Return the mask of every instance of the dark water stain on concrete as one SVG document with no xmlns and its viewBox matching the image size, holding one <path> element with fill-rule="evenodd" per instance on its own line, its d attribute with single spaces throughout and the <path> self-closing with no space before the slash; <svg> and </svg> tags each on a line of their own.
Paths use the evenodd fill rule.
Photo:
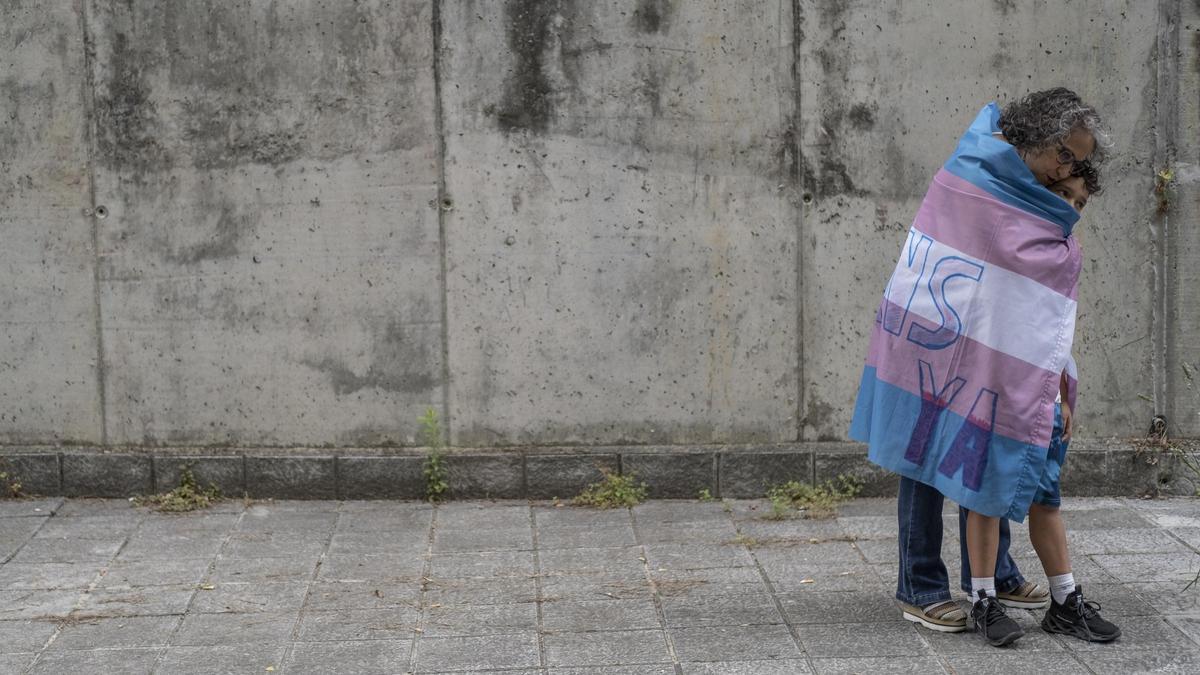
<svg viewBox="0 0 1200 675">
<path fill-rule="evenodd" d="M 168 252 L 166 256 L 167 260 L 173 263 L 183 265 L 195 264 L 207 260 L 226 258 L 238 255 L 238 241 L 249 228 L 249 220 L 246 216 L 237 214 L 231 205 L 222 207 L 212 236 L 205 241 Z"/>
<path fill-rule="evenodd" d="M 1017 10 L 1017 4 L 1016 0 L 993 0 L 993 4 L 995 8 L 1001 15 L 1006 16 Z"/>
<path fill-rule="evenodd" d="M 864 131 L 874 128 L 875 124 L 875 111 L 872 106 L 864 103 L 858 103 L 851 107 L 848 115 L 848 119 L 851 125 L 855 130 Z"/>
<path fill-rule="evenodd" d="M 226 102 L 205 98 L 190 99 L 182 103 L 183 114 L 180 120 L 182 139 L 186 141 L 190 150 L 192 165 L 201 169 L 227 168 L 243 164 L 261 164 L 276 166 L 298 159 L 306 153 L 306 131 L 299 122 L 288 122 L 278 118 L 287 107 L 287 103 L 259 97 L 246 97 Z"/>
<path fill-rule="evenodd" d="M 555 3 L 548 3 L 537 0 L 509 0 L 505 8 L 507 39 L 516 61 L 506 81 L 506 93 L 496 112 L 497 123 L 504 132 L 526 131 L 545 132 L 554 113 L 554 91 L 546 71 L 545 59 L 551 38 L 551 19 L 555 12 Z"/>
<path fill-rule="evenodd" d="M 123 32 L 116 32 L 109 37 L 112 46 L 109 58 L 108 79 L 95 101 L 97 122 L 97 161 L 104 167 L 135 170 L 147 170 L 166 165 L 169 160 L 166 152 L 156 139 L 160 134 L 160 125 L 156 107 L 151 98 L 151 91 L 143 72 L 151 61 L 149 55 L 134 47 L 129 37 Z"/>
<path fill-rule="evenodd" d="M 833 421 L 836 411 L 831 405 L 814 396 L 810 396 L 807 402 L 807 409 L 801 423 L 802 427 L 812 427 L 818 432 L 818 440 L 841 440 L 841 438 L 828 433 L 829 428 Z"/>
<path fill-rule="evenodd" d="M 303 361 L 302 363 L 327 375 L 336 395 L 344 396 L 366 389 L 376 389 L 387 392 L 418 394 L 427 393 L 439 383 L 434 374 L 439 366 L 433 354 L 434 344 L 408 334 L 403 323 L 396 319 L 392 319 L 373 330 L 376 334 L 371 349 L 371 361 L 366 370 L 360 374 L 348 366 L 343 360 L 330 356 L 314 361 Z"/>
<path fill-rule="evenodd" d="M 669 28 L 674 11 L 673 0 L 639 0 L 638 7 L 633 11 L 632 21 L 634 28 L 640 32 L 646 34 L 661 33 L 665 34 Z"/>
</svg>

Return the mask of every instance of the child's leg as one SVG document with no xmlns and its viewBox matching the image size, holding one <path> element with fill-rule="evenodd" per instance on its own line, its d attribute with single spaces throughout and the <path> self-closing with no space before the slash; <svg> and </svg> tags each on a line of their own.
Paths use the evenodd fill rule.
<svg viewBox="0 0 1200 675">
<path fill-rule="evenodd" d="M 972 579 L 972 602 L 978 601 L 978 590 L 985 590 L 990 597 L 995 595 L 994 579 L 999 541 L 999 518 L 986 516 L 973 511 L 968 513 L 966 527 L 967 543 Z"/>
<path fill-rule="evenodd" d="M 1012 591 L 1022 586 L 1026 582 L 1010 553 L 1011 537 L 1008 519 L 1001 519 L 999 525 L 999 537 L 997 551 L 996 586 L 999 593 Z M 966 524 L 969 510 L 959 506 L 959 526 L 961 569 L 960 586 L 963 591 L 969 594 L 971 590 L 971 579 L 970 556 L 967 546 Z"/>
<path fill-rule="evenodd" d="M 1029 532 L 1030 540 L 1042 564 L 1048 578 L 1068 574 L 1072 572 L 1065 529 L 1058 507 L 1034 503 L 1029 510 Z"/>
</svg>

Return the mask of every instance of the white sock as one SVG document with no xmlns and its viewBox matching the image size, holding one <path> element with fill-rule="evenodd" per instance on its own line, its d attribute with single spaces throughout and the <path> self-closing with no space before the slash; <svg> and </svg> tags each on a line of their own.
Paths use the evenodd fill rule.
<svg viewBox="0 0 1200 675">
<path fill-rule="evenodd" d="M 995 582 L 994 577 L 976 578 L 972 576 L 971 581 L 972 592 L 971 595 L 971 600 L 973 604 L 979 601 L 979 590 L 984 590 L 987 596 L 992 597 L 996 597 Z"/>
<path fill-rule="evenodd" d="M 1074 591 L 1076 586 L 1073 573 L 1069 572 L 1065 574 L 1048 577 L 1051 594 L 1055 603 L 1062 605 L 1068 596 Z"/>
</svg>

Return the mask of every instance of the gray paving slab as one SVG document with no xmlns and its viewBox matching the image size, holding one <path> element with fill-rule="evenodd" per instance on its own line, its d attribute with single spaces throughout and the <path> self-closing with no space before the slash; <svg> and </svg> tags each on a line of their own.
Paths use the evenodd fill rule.
<svg viewBox="0 0 1200 675">
<path fill-rule="evenodd" d="M 114 536 L 106 539 L 79 539 L 68 537 L 34 538 L 24 544 L 13 558 L 11 562 L 26 563 L 51 562 L 83 562 L 108 561 L 120 550 L 124 537 Z"/>
<path fill-rule="evenodd" d="M 416 672 L 429 672 L 536 667 L 540 665 L 537 632 L 519 634 L 464 637 L 418 638 L 415 648 Z"/>
<path fill-rule="evenodd" d="M 411 638 L 419 626 L 420 612 L 414 607 L 398 606 L 381 609 L 364 609 L 325 611 L 307 611 L 302 615 L 296 634 L 298 640 L 308 642 L 358 640 L 398 639 Z"/>
<path fill-rule="evenodd" d="M 806 675 L 814 671 L 809 667 L 807 659 L 785 659 L 787 660 L 729 661 L 702 663 L 682 663 L 682 672 L 686 675 Z"/>
<path fill-rule="evenodd" d="M 611 574 L 597 572 L 593 573 L 543 575 L 540 579 L 542 599 L 549 601 L 580 600 L 584 601 L 610 599 L 616 600 L 646 598 L 651 597 L 655 590 L 644 575 L 628 574 Z"/>
<path fill-rule="evenodd" d="M 155 664 L 163 650 L 159 648 L 106 649 L 97 649 L 57 652 L 51 651 L 41 654 L 37 661 L 29 671 L 30 675 L 60 675 L 64 673 L 118 673 L 134 675 L 153 672 Z"/>
<path fill-rule="evenodd" d="M 559 600 L 542 603 L 542 624 L 546 631 L 629 630 L 658 628 L 661 624 L 656 607 L 649 595 L 640 598 L 623 599 L 585 600 L 581 601 Z"/>
<path fill-rule="evenodd" d="M 558 632 L 546 633 L 544 640 L 547 666 L 605 666 L 618 665 L 668 663 L 672 661 L 662 629 L 603 632 Z"/>
<path fill-rule="evenodd" d="M 87 588 L 105 568 L 103 562 L 62 563 L 40 562 L 10 562 L 0 567 L 0 590 L 55 589 Z"/>
<path fill-rule="evenodd" d="M 165 650 L 156 672 L 167 673 L 187 673 L 191 675 L 231 675 L 242 673 L 282 672 L 282 664 L 289 646 L 272 643 L 196 647 L 196 646 L 169 647 Z"/>
<path fill-rule="evenodd" d="M 548 669 L 548 675 L 674 675 L 676 671 L 673 665 L 662 665 L 641 664 L 634 666 L 593 666 L 580 668 L 572 667 L 553 667 Z"/>
<path fill-rule="evenodd" d="M 622 523 L 617 525 L 575 526 L 539 526 L 537 534 L 537 545 L 540 550 L 554 549 L 607 547 L 614 548 L 632 547 L 637 545 L 637 539 L 631 524 Z"/>
<path fill-rule="evenodd" d="M 941 661 L 932 656 L 912 657 L 816 658 L 812 660 L 817 675 L 860 675 L 864 674 L 877 675 L 925 675 L 950 672 L 971 673 L 977 672 L 970 669 L 954 671 L 948 671 L 943 668 Z M 1012 673 L 1044 673 L 1052 671 L 1038 670 L 1023 670 L 1019 667 L 1014 669 L 1010 664 L 1010 669 L 997 672 Z"/>
<path fill-rule="evenodd" d="M 307 582 L 288 581 L 290 582 L 232 582 L 208 583 L 198 586 L 190 608 L 192 612 L 209 613 L 281 612 L 298 611 L 302 607 L 309 587 Z"/>
<path fill-rule="evenodd" d="M 45 517 L 57 512 L 65 500 L 59 496 L 51 498 L 0 500 L 0 518 L 28 516 L 33 517 Z"/>
<path fill-rule="evenodd" d="M 505 604 L 537 601 L 538 596 L 536 580 L 531 577 L 481 578 L 453 578 L 431 577 L 424 584 L 424 597 L 427 604 Z"/>
<path fill-rule="evenodd" d="M 783 619 L 776 606 L 774 598 L 767 592 L 751 594 L 717 595 L 706 596 L 698 595 L 671 597 L 666 597 L 661 600 L 667 626 L 674 627 L 713 626 L 736 626 L 783 623 Z"/>
<path fill-rule="evenodd" d="M 425 637 L 483 636 L 533 632 L 538 631 L 538 608 L 536 603 L 514 603 L 487 605 L 431 605 L 424 608 L 420 620 L 421 634 Z"/>
<path fill-rule="evenodd" d="M 349 581 L 347 582 L 317 582 L 310 586 L 300 585 L 301 593 L 307 588 L 308 594 L 305 608 L 314 611 L 322 611 L 342 609 L 377 609 L 398 606 L 419 606 L 421 594 L 421 585 L 415 581 L 407 584 L 393 583 L 382 583 L 375 581 Z"/>
<path fill-rule="evenodd" d="M 102 648 L 151 647 L 166 645 L 182 616 L 178 615 L 169 617 L 149 616 L 109 618 L 86 618 L 64 624 L 58 636 L 49 647 L 49 651 L 74 650 L 84 650 Z"/>
<path fill-rule="evenodd" d="M 0 621 L 0 654 L 28 653 L 41 650 L 55 631 L 55 626 L 52 622 L 41 621 L 17 620 L 15 621 Z"/>
<path fill-rule="evenodd" d="M 759 592 L 765 592 L 767 588 L 758 569 L 754 567 L 736 567 L 710 568 L 692 570 L 663 570 L 651 569 L 650 576 L 654 581 L 657 592 L 663 597 L 753 594 Z"/>
<path fill-rule="evenodd" d="M 1200 671 L 1200 653 L 1194 650 L 1185 651 L 1115 651 L 1088 655 L 1086 662 L 1088 668 L 1099 675 L 1118 675 L 1154 673 L 1181 675 L 1189 675 Z"/>
<path fill-rule="evenodd" d="M 698 627 L 669 629 L 680 662 L 701 661 L 705 662 L 720 661 L 791 659 L 801 658 L 803 655 L 786 626 L 778 624 L 775 625 Z"/>
<path fill-rule="evenodd" d="M 291 674 L 326 675 L 333 673 L 352 675 L 387 675 L 407 672 L 413 644 L 412 639 L 402 640 L 379 640 L 344 642 L 295 643 L 282 671 Z"/>
<path fill-rule="evenodd" d="M 117 560 L 106 566 L 103 576 L 97 582 L 98 587 L 132 587 L 165 586 L 184 584 L 198 584 L 207 572 L 212 560 L 208 558 L 181 558 L 176 559 L 144 561 L 135 561 Z"/>
<path fill-rule="evenodd" d="M 636 578 L 645 574 L 646 556 L 641 546 L 619 548 L 586 548 L 549 550 L 540 552 L 539 557 L 540 573 L 545 574 L 577 575 L 582 574 L 600 574 Z"/>
<path fill-rule="evenodd" d="M 533 554 L 529 551 L 496 551 L 494 552 L 473 552 L 434 554 L 431 558 L 430 574 L 435 577 L 456 578 L 472 577 L 477 578 L 530 576 L 536 573 Z"/>
<path fill-rule="evenodd" d="M 188 613 L 171 639 L 171 644 L 177 646 L 215 646 L 257 643 L 280 643 L 289 641 L 298 618 L 298 612 L 280 614 L 270 613 L 216 614 Z"/>
<path fill-rule="evenodd" d="M 39 619 L 50 617 L 64 617 L 71 612 L 83 592 L 79 590 L 18 590 L 16 591 L 0 591 L 0 620 Z"/>
<path fill-rule="evenodd" d="M 30 652 L 21 653 L 0 654 L 0 673 L 25 673 L 27 668 L 39 654 Z M 58 671 L 49 671 L 52 672 L 60 672 Z"/>
<path fill-rule="evenodd" d="M 37 531 L 37 538 L 52 538 L 57 537 L 79 539 L 113 539 L 133 532 L 140 524 L 140 520 L 128 518 L 124 514 L 120 515 L 79 517 L 48 517 Z"/>
<path fill-rule="evenodd" d="M 217 560 L 214 567 L 207 580 L 214 584 L 233 582 L 271 582 L 290 581 L 297 582 L 310 580 L 317 568 L 318 556 L 314 555 L 305 556 L 257 558 L 222 558 Z"/>
<path fill-rule="evenodd" d="M 184 614 L 192 597 L 197 591 L 194 585 L 178 586 L 147 587 L 122 589 L 100 588 L 84 591 L 77 605 L 77 613 L 92 616 L 139 616 Z"/>
<path fill-rule="evenodd" d="M 893 621 L 880 623 L 858 624 L 817 624 L 798 627 L 797 632 L 804 649 L 811 657 L 881 657 L 918 656 L 930 653 L 930 649 L 913 624 L 905 621 Z"/>
</svg>

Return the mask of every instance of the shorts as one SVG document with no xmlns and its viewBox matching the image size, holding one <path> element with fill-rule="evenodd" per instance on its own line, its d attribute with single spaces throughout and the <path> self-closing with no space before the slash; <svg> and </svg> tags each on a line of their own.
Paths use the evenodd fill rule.
<svg viewBox="0 0 1200 675">
<path fill-rule="evenodd" d="M 1063 420 L 1061 412 L 1061 404 L 1056 403 L 1054 425 L 1044 470 L 1040 478 L 1037 491 L 1034 496 L 1033 503 L 1056 508 L 1061 505 L 1061 496 L 1059 480 L 1069 443 L 1062 438 L 1063 430 Z"/>
</svg>

